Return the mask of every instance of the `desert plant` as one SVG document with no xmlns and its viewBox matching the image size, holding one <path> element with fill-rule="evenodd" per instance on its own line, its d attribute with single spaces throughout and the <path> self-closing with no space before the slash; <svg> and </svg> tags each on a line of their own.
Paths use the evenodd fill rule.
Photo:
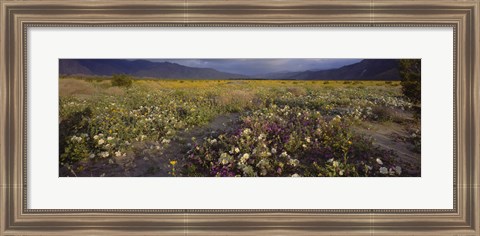
<svg viewBox="0 0 480 236">
<path fill-rule="evenodd" d="M 420 116 L 421 92 L 421 59 L 403 59 L 399 61 L 400 76 L 402 77 L 401 85 L 402 87 L 402 92 L 405 97 L 414 105 L 413 108 L 417 120 Z"/>
<path fill-rule="evenodd" d="M 402 78 L 401 84 L 402 86 L 402 92 L 405 97 L 410 101 L 415 104 L 419 104 L 421 100 L 421 60 L 417 59 L 403 59 L 399 61 L 400 67 L 400 75 Z"/>
<path fill-rule="evenodd" d="M 133 82 L 131 77 L 125 74 L 121 74 L 117 75 L 113 75 L 112 78 L 112 86 L 126 87 L 130 87 L 131 86 Z"/>
</svg>

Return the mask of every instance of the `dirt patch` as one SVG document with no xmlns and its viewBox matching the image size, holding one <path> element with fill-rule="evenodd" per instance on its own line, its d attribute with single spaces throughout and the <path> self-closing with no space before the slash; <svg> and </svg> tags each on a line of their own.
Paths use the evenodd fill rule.
<svg viewBox="0 0 480 236">
<path fill-rule="evenodd" d="M 421 157 L 420 153 L 415 152 L 413 144 L 405 141 L 409 134 L 406 125 L 393 122 L 382 123 L 366 122 L 352 128 L 356 134 L 371 136 L 373 139 L 373 144 L 385 150 L 392 150 L 397 154 L 399 162 L 404 170 L 410 174 L 419 176 L 421 164 Z"/>
</svg>

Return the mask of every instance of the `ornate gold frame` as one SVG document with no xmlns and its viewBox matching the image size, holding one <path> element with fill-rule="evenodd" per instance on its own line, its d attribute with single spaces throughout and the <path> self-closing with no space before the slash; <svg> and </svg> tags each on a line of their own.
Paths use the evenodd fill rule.
<svg viewBox="0 0 480 236">
<path fill-rule="evenodd" d="M 229 234 L 315 234 L 336 235 L 340 234 L 401 235 L 480 235 L 479 183 L 480 151 L 480 88 L 479 84 L 480 56 L 480 4 L 479 0 L 425 0 L 415 1 L 359 0 L 355 1 L 303 0 L 294 1 L 250 0 L 200 0 L 196 1 L 180 0 L 157 1 L 143 0 L 134 1 L 110 0 L 78 1 L 42 0 L 0 0 L 0 86 L 1 105 L 0 120 L 0 235 L 22 235 L 26 234 L 59 235 L 109 234 L 118 235 Z M 116 27 L 150 27 L 154 26 L 201 27 L 303 27 L 307 26 L 324 27 L 380 27 L 395 26 L 434 27 L 445 26 L 454 28 L 454 48 L 455 112 L 454 209 L 450 210 L 229 210 L 31 210 L 26 208 L 26 121 L 26 91 L 27 27 L 51 26 L 89 27 L 107 26 Z"/>
</svg>

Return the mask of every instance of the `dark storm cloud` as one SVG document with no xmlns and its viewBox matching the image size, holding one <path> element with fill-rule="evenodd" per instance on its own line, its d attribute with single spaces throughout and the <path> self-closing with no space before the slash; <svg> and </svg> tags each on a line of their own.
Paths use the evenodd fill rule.
<svg viewBox="0 0 480 236">
<path fill-rule="evenodd" d="M 314 59 L 306 58 L 304 59 L 152 59 L 151 61 L 161 62 L 165 62 L 165 61 L 179 64 L 191 67 L 210 68 L 225 72 L 249 75 L 258 75 L 278 72 L 314 70 L 319 70 L 336 68 L 361 61 L 361 59 Z"/>
</svg>

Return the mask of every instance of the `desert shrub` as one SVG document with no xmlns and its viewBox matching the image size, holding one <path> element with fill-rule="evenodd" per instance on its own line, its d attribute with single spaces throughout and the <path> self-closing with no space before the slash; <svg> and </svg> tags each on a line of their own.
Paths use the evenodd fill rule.
<svg viewBox="0 0 480 236">
<path fill-rule="evenodd" d="M 421 112 L 420 108 L 421 104 L 421 59 L 404 59 L 399 61 L 399 65 L 400 75 L 402 78 L 401 84 L 402 88 L 402 92 L 405 97 L 413 104 L 414 117 L 419 120 Z"/>
<path fill-rule="evenodd" d="M 112 78 L 112 83 L 111 81 L 112 86 L 125 87 L 131 87 L 133 81 L 131 77 L 125 74 L 121 74 L 119 75 L 113 75 Z"/>
<path fill-rule="evenodd" d="M 410 101 L 415 104 L 419 104 L 421 100 L 421 60 L 417 59 L 405 59 L 399 61 L 400 67 L 400 75 L 402 78 L 401 84 L 402 86 L 402 92 L 405 97 Z"/>
<path fill-rule="evenodd" d="M 376 106 L 372 108 L 372 119 L 378 121 L 388 121 L 392 120 L 392 112 L 386 107 L 380 106 Z"/>
</svg>

